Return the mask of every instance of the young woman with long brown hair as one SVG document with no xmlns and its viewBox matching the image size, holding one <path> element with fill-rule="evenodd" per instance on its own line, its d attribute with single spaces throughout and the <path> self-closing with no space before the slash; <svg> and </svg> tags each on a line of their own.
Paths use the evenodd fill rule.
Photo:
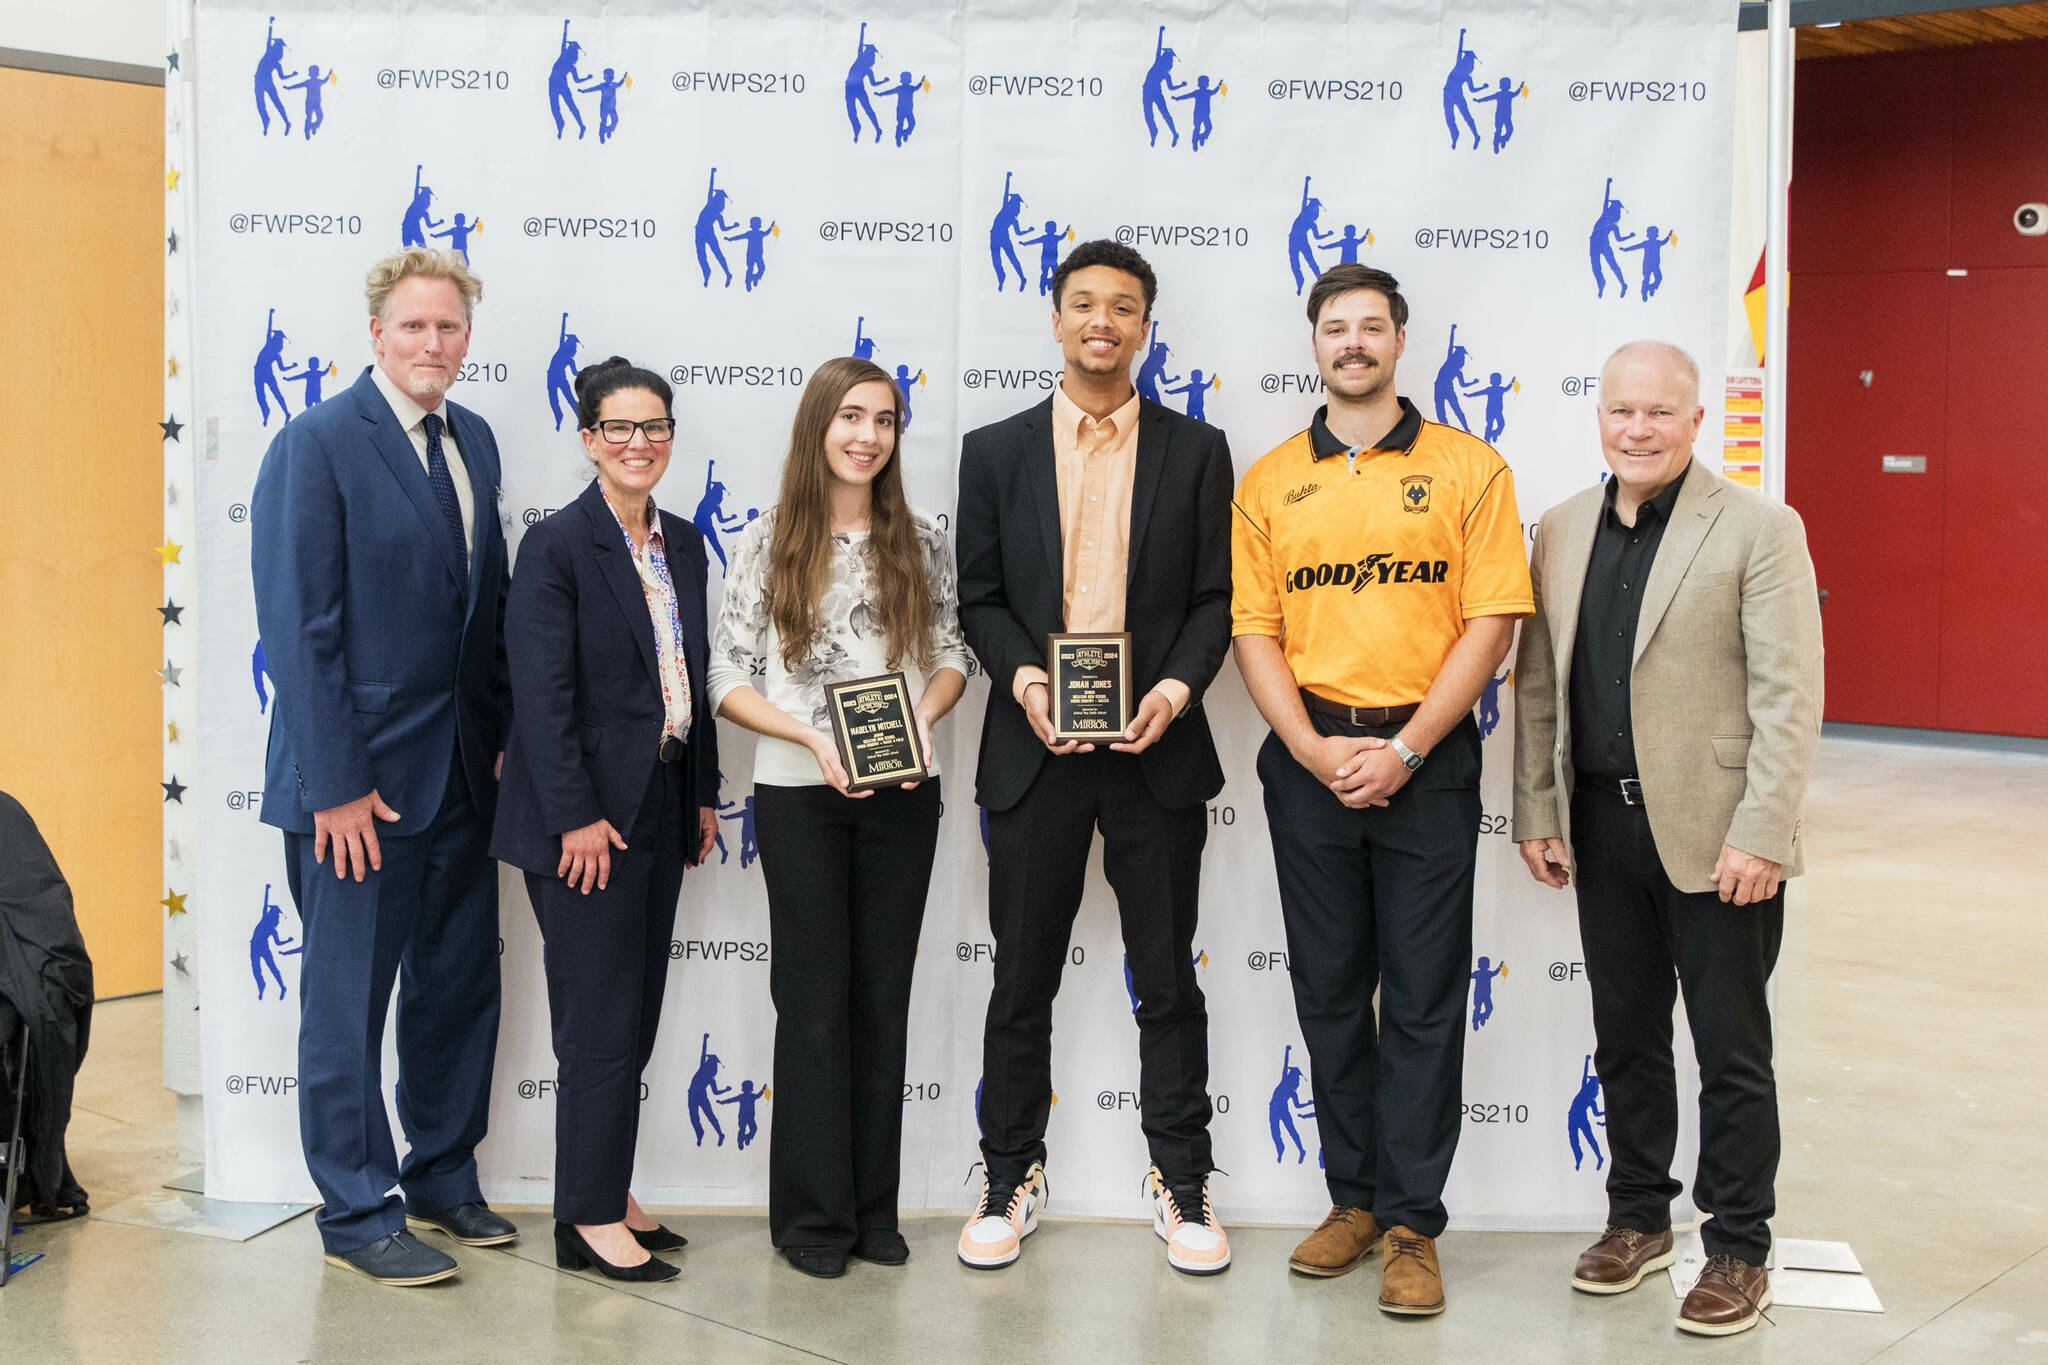
<svg viewBox="0 0 2048 1365">
<path fill-rule="evenodd" d="M 973 665 L 957 619 L 954 569 L 945 534 L 906 502 L 897 444 L 903 399 L 887 372 L 866 360 L 836 357 L 817 368 L 798 403 L 777 504 L 745 529 L 733 554 L 713 645 L 708 687 L 717 714 L 760 735 L 755 762 L 755 825 L 771 914 L 771 993 L 777 1012 L 774 1070 L 775 1119 L 770 1146 L 770 1229 L 774 1243 L 799 1270 L 826 1278 L 844 1273 L 849 1254 L 882 1264 L 903 1264 L 909 1251 L 897 1228 L 903 1078 L 911 979 L 938 830 L 941 797 L 935 762 L 927 780 L 855 793 L 830 731 L 825 689 L 834 683 L 902 671 L 927 757 L 932 725 L 956 704 Z"/>
</svg>

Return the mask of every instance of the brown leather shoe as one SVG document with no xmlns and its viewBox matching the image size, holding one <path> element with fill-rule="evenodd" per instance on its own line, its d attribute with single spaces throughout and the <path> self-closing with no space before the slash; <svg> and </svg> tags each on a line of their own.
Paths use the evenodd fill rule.
<svg viewBox="0 0 2048 1365">
<path fill-rule="evenodd" d="M 1722 1336 L 1735 1334 L 1752 1328 L 1773 1300 L 1766 1268 L 1744 1262 L 1729 1254 L 1710 1256 L 1702 1274 L 1681 1305 L 1676 1325 L 1680 1330 L 1697 1335 Z"/>
<path fill-rule="evenodd" d="M 1671 1266 L 1675 1261 L 1673 1234 L 1668 1230 L 1655 1234 L 1610 1225 L 1600 1238 L 1582 1253 L 1577 1262 L 1572 1279 L 1574 1289 L 1593 1294 L 1618 1294 L 1635 1288 L 1647 1274 Z"/>
<path fill-rule="evenodd" d="M 1379 1305 L 1383 1311 L 1402 1315 L 1425 1316 L 1443 1313 L 1445 1300 L 1434 1238 L 1422 1236 L 1403 1225 L 1388 1229 L 1383 1246 L 1383 1277 Z"/>
<path fill-rule="evenodd" d="M 1370 1212 L 1355 1207 L 1338 1205 L 1333 1207 L 1320 1226 L 1299 1244 L 1289 1261 L 1290 1269 L 1305 1276 L 1334 1277 L 1350 1272 L 1379 1247 L 1381 1232 Z"/>
</svg>

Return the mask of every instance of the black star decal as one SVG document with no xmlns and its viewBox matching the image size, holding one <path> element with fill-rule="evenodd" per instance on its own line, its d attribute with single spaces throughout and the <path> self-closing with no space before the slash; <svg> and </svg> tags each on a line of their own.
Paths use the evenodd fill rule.
<svg viewBox="0 0 2048 1365">
<path fill-rule="evenodd" d="M 166 804 L 175 801 L 182 805 L 182 799 L 187 787 L 178 782 L 174 774 L 172 780 L 160 784 L 164 789 L 164 800 Z"/>
<path fill-rule="evenodd" d="M 158 609 L 163 618 L 163 625 L 181 624 L 182 608 L 167 598 L 166 604 Z"/>
<path fill-rule="evenodd" d="M 180 69 L 179 64 L 179 54 L 174 50 L 166 56 L 166 67 L 167 71 L 177 71 Z"/>
<path fill-rule="evenodd" d="M 184 426 L 173 415 L 159 424 L 162 431 L 164 440 L 175 442 L 179 440 L 179 435 Z"/>
<path fill-rule="evenodd" d="M 175 229 L 169 233 L 167 238 L 168 248 L 168 254 L 176 254 L 178 247 L 178 239 Z"/>
</svg>

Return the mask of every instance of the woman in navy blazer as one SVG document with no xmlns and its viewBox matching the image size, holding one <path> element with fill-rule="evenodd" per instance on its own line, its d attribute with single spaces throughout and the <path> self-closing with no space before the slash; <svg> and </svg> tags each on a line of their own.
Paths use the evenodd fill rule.
<svg viewBox="0 0 2048 1365">
<path fill-rule="evenodd" d="M 555 1208 L 557 1265 L 640 1282 L 673 1278 L 678 1269 L 649 1253 L 681 1249 L 685 1242 L 643 1213 L 629 1191 L 638 1124 L 640 1078 L 652 1051 L 664 990 L 670 942 L 684 869 L 706 857 L 715 836 L 718 771 L 715 724 L 708 700 L 705 553 L 693 525 L 655 508 L 651 494 L 669 463 L 674 435 L 671 388 L 661 377 L 615 357 L 581 371 L 575 382 L 580 434 L 597 476 L 575 501 L 525 534 L 505 615 L 514 714 L 491 852 L 522 869 L 546 946 L 545 969 L 558 1071 Z"/>
</svg>

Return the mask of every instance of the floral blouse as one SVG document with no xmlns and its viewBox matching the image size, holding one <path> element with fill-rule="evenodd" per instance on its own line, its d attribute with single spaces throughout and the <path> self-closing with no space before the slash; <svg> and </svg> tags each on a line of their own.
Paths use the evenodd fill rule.
<svg viewBox="0 0 2048 1365">
<path fill-rule="evenodd" d="M 830 723 L 823 690 L 830 684 L 888 672 L 885 635 L 869 582 L 865 532 L 834 533 L 832 573 L 820 605 L 822 636 L 794 670 L 784 668 L 779 639 L 764 599 L 775 510 L 771 508 L 747 526 L 733 551 L 725 581 L 722 608 L 713 634 L 707 684 L 714 713 L 732 689 L 752 685 L 780 709 L 822 730 Z M 913 512 L 934 607 L 931 674 L 948 667 L 970 676 L 975 666 L 958 622 L 956 572 L 945 536 L 927 516 Z M 823 785 L 824 779 L 811 752 L 803 746 L 763 735 L 756 749 L 755 782 L 773 785 Z M 907 663 L 903 668 L 913 705 L 920 698 L 927 678 Z"/>
</svg>

